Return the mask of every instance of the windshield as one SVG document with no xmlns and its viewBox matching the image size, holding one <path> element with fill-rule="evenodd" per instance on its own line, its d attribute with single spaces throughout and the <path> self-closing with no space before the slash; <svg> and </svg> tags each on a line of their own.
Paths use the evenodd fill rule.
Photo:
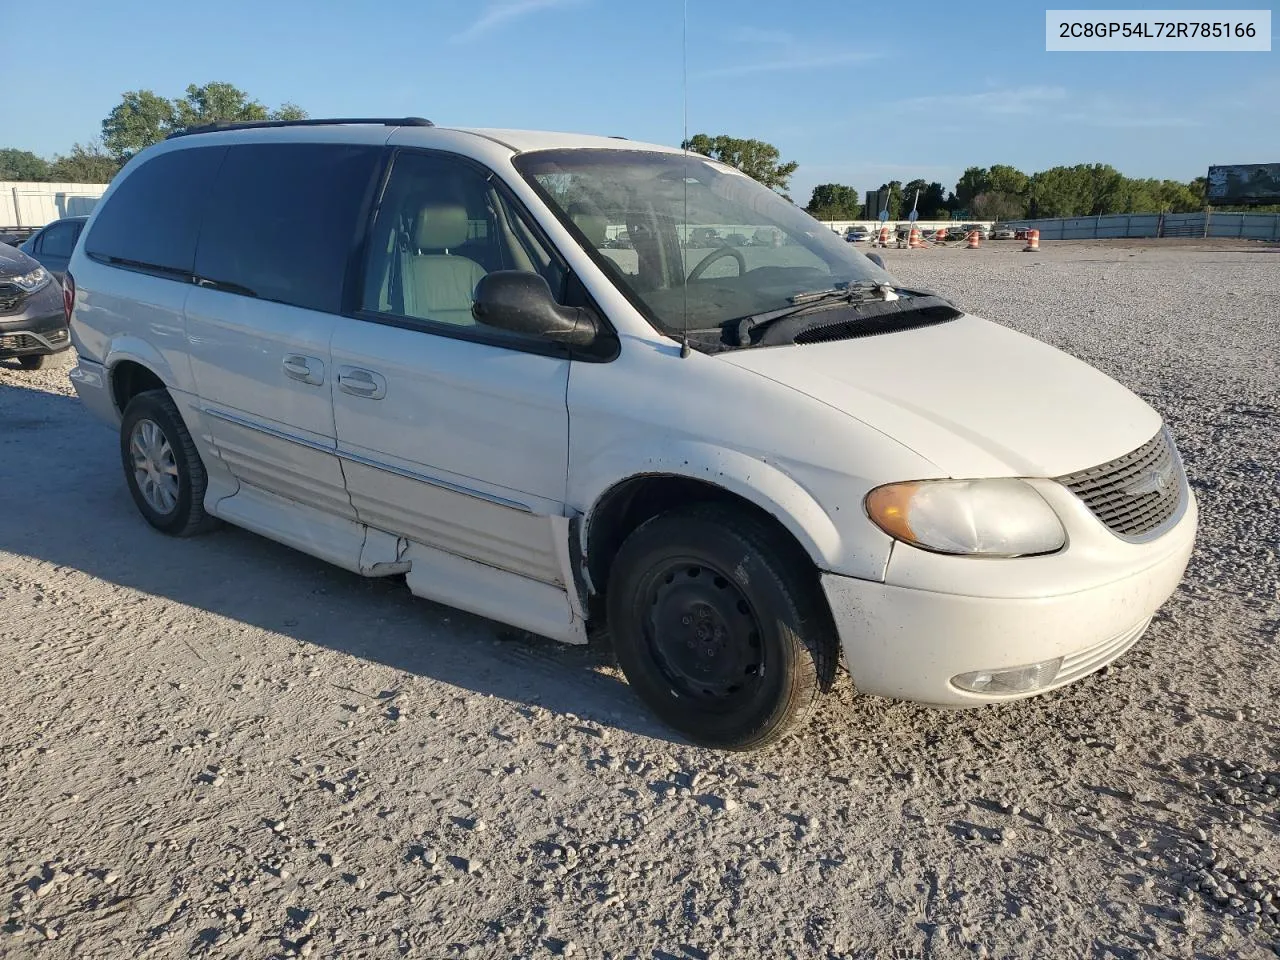
<svg viewBox="0 0 1280 960">
<path fill-rule="evenodd" d="M 517 169 L 536 186 L 561 220 L 571 226 L 602 268 L 660 331 L 678 338 L 686 331 L 719 340 L 722 329 L 743 318 L 789 306 L 795 295 L 869 281 L 893 284 L 891 276 L 797 206 L 736 170 L 699 155 L 620 150 L 576 149 L 533 152 L 516 158 Z"/>
</svg>

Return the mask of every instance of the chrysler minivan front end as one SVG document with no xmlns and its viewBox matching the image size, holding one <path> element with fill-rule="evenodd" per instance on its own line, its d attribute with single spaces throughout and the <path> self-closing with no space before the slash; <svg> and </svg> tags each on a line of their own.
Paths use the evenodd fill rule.
<svg viewBox="0 0 1280 960">
<path fill-rule="evenodd" d="M 621 149 L 528 153 L 515 163 L 614 285 L 659 332 L 770 383 L 742 386 L 752 425 L 739 429 L 728 397 L 706 441 L 769 451 L 763 459 L 817 498 L 851 553 L 887 555 L 883 565 L 855 570 L 829 557 L 813 557 L 846 664 L 858 691 L 949 707 L 968 707 L 1031 696 L 1065 685 L 1107 665 L 1133 646 L 1183 576 L 1194 542 L 1198 510 L 1170 433 L 1150 406 L 1099 371 L 1043 343 L 964 312 L 930 291 L 910 289 L 771 192 L 705 157 Z M 779 236 L 776 245 L 738 249 L 715 238 L 724 233 L 751 235 L 769 229 Z M 855 507 L 818 478 L 845 470 L 848 488 L 868 491 Z M 805 463 L 791 454 L 798 438 L 817 435 L 826 447 Z M 908 453 L 918 458 L 919 474 L 894 476 L 889 465 Z M 632 246 L 624 251 L 609 246 L 607 229 L 625 223 Z M 777 389 L 818 405 L 783 405 Z M 673 414 L 654 396 L 647 404 L 659 419 Z M 831 411 L 845 414 L 850 429 L 832 428 Z M 684 392 L 694 404 L 701 388 L 688 385 Z"/>
</svg>

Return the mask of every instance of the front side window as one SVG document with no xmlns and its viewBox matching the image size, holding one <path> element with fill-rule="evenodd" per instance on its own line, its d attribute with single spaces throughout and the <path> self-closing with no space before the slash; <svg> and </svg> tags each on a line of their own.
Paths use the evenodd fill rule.
<svg viewBox="0 0 1280 960">
<path fill-rule="evenodd" d="M 435 154 L 404 152 L 397 157 L 376 216 L 370 240 L 362 303 L 363 310 L 457 327 L 476 326 L 472 311 L 476 286 L 487 273 L 500 270 L 534 271 L 546 279 L 554 295 L 563 302 L 567 274 L 486 172 L 459 159 Z"/>
<path fill-rule="evenodd" d="M 891 277 L 838 236 L 785 199 L 736 170 L 699 155 L 603 149 L 568 149 L 533 152 L 516 158 L 517 168 L 542 194 L 562 221 L 578 230 L 588 250 L 661 332 L 677 337 L 686 330 L 720 334 L 723 327 L 741 318 L 787 307 L 799 295 L 862 282 L 892 283 Z"/>
</svg>

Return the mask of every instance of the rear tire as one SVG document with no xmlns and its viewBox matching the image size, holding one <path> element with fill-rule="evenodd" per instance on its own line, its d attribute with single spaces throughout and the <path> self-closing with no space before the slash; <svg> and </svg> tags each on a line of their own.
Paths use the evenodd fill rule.
<svg viewBox="0 0 1280 960">
<path fill-rule="evenodd" d="M 812 564 L 793 541 L 746 512 L 711 503 L 661 513 L 638 527 L 623 544 L 612 564 L 607 597 L 608 619 L 619 664 L 639 696 L 666 723 L 697 744 L 721 749 L 756 750 L 777 741 L 804 718 L 833 679 L 838 653 L 834 627 L 820 595 Z"/>
<path fill-rule="evenodd" d="M 151 390 L 137 394 L 126 407 L 120 430 L 120 450 L 127 484 L 136 505 L 148 523 L 161 532 L 174 536 L 185 537 L 205 532 L 217 526 L 217 520 L 206 513 L 203 504 L 207 483 L 207 473 L 175 403 L 165 390 Z"/>
<path fill-rule="evenodd" d="M 47 360 L 47 355 L 40 354 L 36 355 L 26 355 L 17 358 L 20 366 L 23 370 L 33 371 L 41 369 L 45 364 Z"/>
</svg>

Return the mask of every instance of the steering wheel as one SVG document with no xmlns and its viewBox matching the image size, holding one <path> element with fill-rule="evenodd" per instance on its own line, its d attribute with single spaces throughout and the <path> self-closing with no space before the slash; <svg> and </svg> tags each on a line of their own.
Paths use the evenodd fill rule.
<svg viewBox="0 0 1280 960">
<path fill-rule="evenodd" d="M 747 272 L 745 259 L 736 248 L 725 245 L 714 250 L 703 258 L 691 271 L 688 276 L 688 281 L 697 281 L 711 264 L 726 256 L 731 256 L 736 260 L 740 277 Z"/>
</svg>

